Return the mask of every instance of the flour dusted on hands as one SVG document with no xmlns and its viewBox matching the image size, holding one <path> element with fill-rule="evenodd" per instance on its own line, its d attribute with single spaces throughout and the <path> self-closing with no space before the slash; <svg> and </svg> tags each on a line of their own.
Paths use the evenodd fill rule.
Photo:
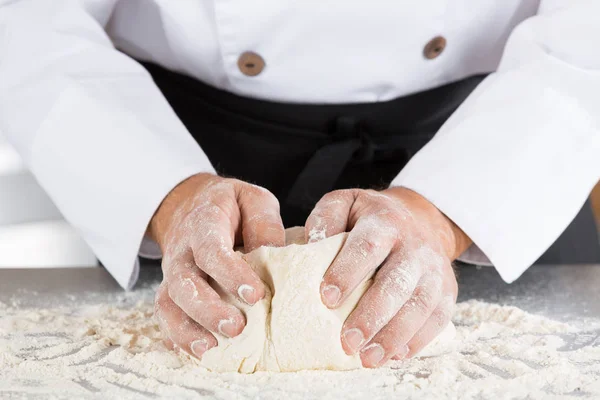
<svg viewBox="0 0 600 400">
<path fill-rule="evenodd" d="M 322 304 L 319 289 L 322 277 L 340 250 L 347 236 L 343 233 L 315 243 L 304 244 L 304 228 L 287 229 L 286 248 L 263 247 L 243 256 L 269 288 L 265 298 L 252 307 L 242 303 L 214 285 L 221 296 L 244 311 L 247 319 L 247 326 L 239 336 L 231 339 L 216 334 L 220 344 L 203 355 L 201 365 L 213 371 L 236 371 L 247 373 L 258 371 L 295 371 L 313 369 L 346 370 L 360 368 L 361 362 L 359 355 L 349 356 L 342 349 L 340 335 L 342 325 L 371 283 L 371 276 L 367 277 L 339 309 L 331 310 Z M 445 343 L 454 338 L 455 327 L 451 324 L 422 354 L 426 356 L 443 352 Z"/>
</svg>

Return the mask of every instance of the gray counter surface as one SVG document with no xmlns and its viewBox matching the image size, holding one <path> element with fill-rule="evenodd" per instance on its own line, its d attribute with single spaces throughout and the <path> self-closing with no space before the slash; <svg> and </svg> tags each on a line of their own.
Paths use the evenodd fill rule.
<svg viewBox="0 0 600 400">
<path fill-rule="evenodd" d="M 566 322 L 583 322 L 588 318 L 600 318 L 600 265 L 539 265 L 532 267 L 518 280 L 510 285 L 503 282 L 495 270 L 489 267 L 481 267 L 463 266 L 458 269 L 459 279 L 459 301 L 474 299 L 515 306 L 530 312 Z M 76 297 L 78 304 L 85 302 L 92 303 L 109 301 L 123 291 L 104 268 L 69 268 L 65 269 L 0 269 L 0 302 L 15 302 L 24 307 L 32 306 L 67 305 Z M 154 265 L 141 267 L 140 278 L 136 287 L 145 287 L 159 283 L 162 276 L 160 268 Z"/>
</svg>

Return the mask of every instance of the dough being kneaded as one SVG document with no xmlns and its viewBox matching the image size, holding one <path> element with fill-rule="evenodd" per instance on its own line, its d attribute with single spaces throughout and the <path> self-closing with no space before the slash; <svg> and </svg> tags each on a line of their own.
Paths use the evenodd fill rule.
<svg viewBox="0 0 600 400">
<path fill-rule="evenodd" d="M 262 247 L 244 255 L 244 258 L 266 284 L 267 290 L 265 298 L 252 306 L 242 303 L 213 283 L 221 297 L 239 308 L 246 314 L 247 324 L 243 332 L 235 338 L 230 339 L 213 332 L 218 340 L 219 345 L 206 352 L 199 363 L 212 371 L 251 373 L 255 371 L 277 371 L 286 372 L 317 369 L 344 370 L 361 368 L 361 361 L 359 355 L 349 356 L 343 351 L 340 339 L 342 325 L 370 284 L 371 277 L 367 278 L 337 310 L 331 310 L 322 304 L 319 291 L 322 277 L 340 250 L 347 236 L 343 233 L 315 243 L 305 244 L 303 228 L 298 227 L 286 230 L 286 246 L 281 248 Z M 430 356 L 443 352 L 444 345 L 454 337 L 454 327 L 451 323 L 447 329 L 422 352 L 420 356 Z"/>
</svg>

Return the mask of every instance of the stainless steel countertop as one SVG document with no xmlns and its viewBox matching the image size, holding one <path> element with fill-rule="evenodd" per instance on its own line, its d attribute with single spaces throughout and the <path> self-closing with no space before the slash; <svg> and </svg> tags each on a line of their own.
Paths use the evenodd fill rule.
<svg viewBox="0 0 600 400">
<path fill-rule="evenodd" d="M 517 282 L 509 285 L 503 282 L 495 270 L 489 267 L 460 266 L 459 271 L 459 301 L 475 299 L 519 307 L 529 312 L 542 315 L 565 322 L 585 323 L 587 318 L 600 318 L 600 265 L 539 265 L 531 267 Z M 64 268 L 62 269 L 0 269 L 0 302 L 16 303 L 23 307 L 35 306 L 66 305 L 76 300 L 78 305 L 89 303 L 109 302 L 123 291 L 104 268 Z M 146 287 L 159 283 L 162 275 L 159 267 L 154 264 L 141 267 L 140 279 L 136 287 Z"/>
</svg>

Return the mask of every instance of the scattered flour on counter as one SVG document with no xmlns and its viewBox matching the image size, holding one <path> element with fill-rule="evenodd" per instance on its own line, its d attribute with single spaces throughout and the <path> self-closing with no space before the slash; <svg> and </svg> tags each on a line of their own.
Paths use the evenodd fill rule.
<svg viewBox="0 0 600 400">
<path fill-rule="evenodd" d="M 473 301 L 458 304 L 454 319 L 458 331 L 450 353 L 442 356 L 389 363 L 388 367 L 375 370 L 331 371 L 304 371 L 292 373 L 256 373 L 251 375 L 209 372 L 188 356 L 167 351 L 160 342 L 161 336 L 153 317 L 151 301 L 143 300 L 132 308 L 107 304 L 75 308 L 22 309 L 0 303 L 0 399 L 38 398 L 123 399 L 167 398 L 190 399 L 210 398 L 223 399 L 303 399 L 318 398 L 347 399 L 412 398 L 441 399 L 505 399 L 600 398 L 600 328 L 582 330 L 510 307 Z"/>
</svg>

